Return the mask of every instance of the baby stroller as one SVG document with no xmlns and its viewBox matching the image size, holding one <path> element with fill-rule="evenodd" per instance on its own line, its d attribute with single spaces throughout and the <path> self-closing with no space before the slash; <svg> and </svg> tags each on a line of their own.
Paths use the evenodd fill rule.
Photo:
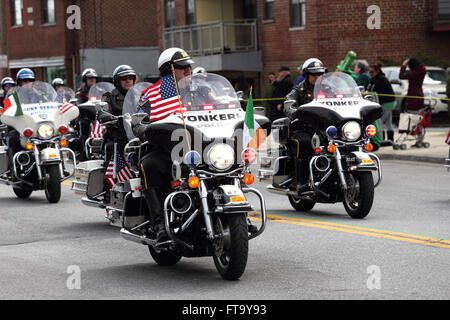
<svg viewBox="0 0 450 320">
<path fill-rule="evenodd" d="M 400 149 L 403 150 L 407 149 L 406 141 L 416 141 L 411 147 L 424 148 L 430 148 L 430 143 L 426 142 L 422 142 L 426 132 L 425 128 L 429 127 L 431 123 L 432 111 L 437 102 L 437 99 L 431 99 L 435 96 L 431 90 L 424 90 L 425 103 L 425 107 L 419 110 L 419 114 L 415 114 L 406 112 L 400 114 L 398 130 L 399 134 L 393 145 L 393 149 L 396 150 Z"/>
</svg>

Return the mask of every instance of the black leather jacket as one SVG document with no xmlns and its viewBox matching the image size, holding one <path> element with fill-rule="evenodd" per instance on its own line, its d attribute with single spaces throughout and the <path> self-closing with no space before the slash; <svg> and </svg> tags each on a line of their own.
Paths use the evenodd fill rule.
<svg viewBox="0 0 450 320">
<path fill-rule="evenodd" d="M 312 101 L 314 98 L 314 86 L 309 83 L 307 79 L 306 79 L 297 86 L 286 96 L 286 100 L 294 100 L 297 102 L 292 105 L 291 110 L 287 111 L 287 116 L 292 119 L 295 118 L 295 112 L 297 108 Z"/>
<path fill-rule="evenodd" d="M 114 118 L 111 116 L 121 116 L 123 112 L 122 111 L 124 101 L 127 91 L 115 88 L 111 93 L 108 92 L 103 95 L 102 100 L 108 104 L 108 105 L 103 108 L 103 110 L 99 111 L 98 120 L 101 122 L 111 121 Z M 128 140 L 123 124 L 123 120 L 119 119 L 118 123 L 109 130 L 108 129 L 106 138 L 109 139 Z"/>
</svg>

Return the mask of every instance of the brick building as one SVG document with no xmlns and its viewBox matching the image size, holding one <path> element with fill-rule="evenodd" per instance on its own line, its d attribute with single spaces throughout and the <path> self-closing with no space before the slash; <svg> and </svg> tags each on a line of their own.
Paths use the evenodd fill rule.
<svg viewBox="0 0 450 320">
<path fill-rule="evenodd" d="M 450 65 L 450 0 L 361 0 L 357 1 L 337 0 L 209 0 L 158 0 L 159 47 L 164 48 L 174 45 L 182 46 L 195 57 L 194 61 L 206 64 L 206 69 L 233 77 L 240 73 L 246 77 L 248 82 L 258 81 L 263 82 L 269 72 L 277 72 L 281 65 L 288 65 L 293 71 L 309 57 L 318 57 L 332 70 L 343 59 L 349 50 L 355 51 L 358 57 L 370 63 L 375 63 L 381 60 L 399 62 L 408 57 L 418 54 L 436 56 Z M 256 41 L 251 39 L 253 30 L 244 29 L 244 23 L 250 24 L 255 23 Z M 247 40 L 248 47 L 237 49 L 237 43 L 244 44 Z M 227 65 L 227 55 L 233 54 L 232 62 Z M 211 63 L 213 56 L 222 56 L 215 59 L 216 63 Z M 230 20 L 235 26 L 241 23 L 238 27 L 230 28 Z M 240 35 L 245 37 L 239 40 Z"/>
<path fill-rule="evenodd" d="M 146 79 L 158 77 L 157 59 L 160 52 L 166 48 L 176 46 L 186 49 L 194 58 L 196 64 L 204 66 L 207 70 L 225 75 L 239 89 L 254 85 L 257 94 L 261 93 L 260 87 L 269 72 L 277 72 L 281 65 L 287 65 L 294 71 L 304 60 L 312 56 L 320 57 L 331 70 L 343 59 L 349 50 L 355 51 L 358 57 L 372 63 L 382 59 L 398 63 L 409 56 L 418 54 L 436 56 L 450 64 L 450 0 L 362 0 L 356 1 L 334 0 L 112 0 L 2 0 L 0 7 L 0 24 L 7 27 L 0 29 L 0 73 L 14 75 L 20 67 L 30 67 L 36 71 L 39 80 L 48 81 L 57 76 L 66 77 L 69 86 L 78 81 L 83 68 L 94 67 L 101 75 L 110 76 L 117 65 L 126 63 L 131 65 Z M 80 9 L 80 28 L 70 30 L 66 24 L 72 13 L 67 13 L 67 8 L 74 5 Z M 368 10 L 374 4 L 379 10 L 379 28 L 369 29 L 368 22 L 376 12 Z"/>
</svg>

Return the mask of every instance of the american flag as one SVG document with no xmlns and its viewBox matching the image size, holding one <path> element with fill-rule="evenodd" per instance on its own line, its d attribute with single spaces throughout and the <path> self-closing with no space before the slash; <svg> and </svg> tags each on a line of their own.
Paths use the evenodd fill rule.
<svg viewBox="0 0 450 320">
<path fill-rule="evenodd" d="M 162 78 L 156 83 L 151 85 L 142 92 L 147 97 L 149 101 L 151 106 L 150 117 L 150 122 L 160 120 L 166 117 L 172 113 L 179 111 L 180 107 L 174 79 L 173 75 L 169 75 Z"/>
<path fill-rule="evenodd" d="M 112 188 L 116 182 L 125 182 L 133 177 L 131 172 L 128 167 L 128 164 L 121 154 L 117 149 L 117 143 L 114 147 L 115 151 L 109 162 L 104 178 Z"/>
<path fill-rule="evenodd" d="M 60 112 L 63 114 L 69 110 L 73 107 L 74 107 L 74 105 L 70 103 L 62 103 L 64 104 L 60 105 Z"/>
<path fill-rule="evenodd" d="M 92 132 L 91 132 L 89 137 L 94 138 L 103 138 L 103 132 L 105 128 L 105 126 L 101 124 L 98 120 L 95 120 Z"/>
</svg>

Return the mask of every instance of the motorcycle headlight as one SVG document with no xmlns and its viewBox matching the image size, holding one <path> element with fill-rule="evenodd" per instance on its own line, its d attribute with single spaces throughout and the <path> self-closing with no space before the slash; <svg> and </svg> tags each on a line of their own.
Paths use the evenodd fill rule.
<svg viewBox="0 0 450 320">
<path fill-rule="evenodd" d="M 216 169 L 221 170 L 226 170 L 230 168 L 234 164 L 235 160 L 235 154 L 234 149 L 230 146 L 226 144 L 215 144 L 210 150 L 208 154 L 208 158 L 211 165 L 213 165 Z"/>
<path fill-rule="evenodd" d="M 54 130 L 50 125 L 44 124 L 39 127 L 38 132 L 39 136 L 43 139 L 47 139 L 51 138 L 54 132 Z"/>
<path fill-rule="evenodd" d="M 353 141 L 357 140 L 361 135 L 361 127 L 358 123 L 354 121 L 349 121 L 351 122 L 348 122 L 343 126 L 342 131 L 343 136 L 346 140 Z"/>
</svg>

